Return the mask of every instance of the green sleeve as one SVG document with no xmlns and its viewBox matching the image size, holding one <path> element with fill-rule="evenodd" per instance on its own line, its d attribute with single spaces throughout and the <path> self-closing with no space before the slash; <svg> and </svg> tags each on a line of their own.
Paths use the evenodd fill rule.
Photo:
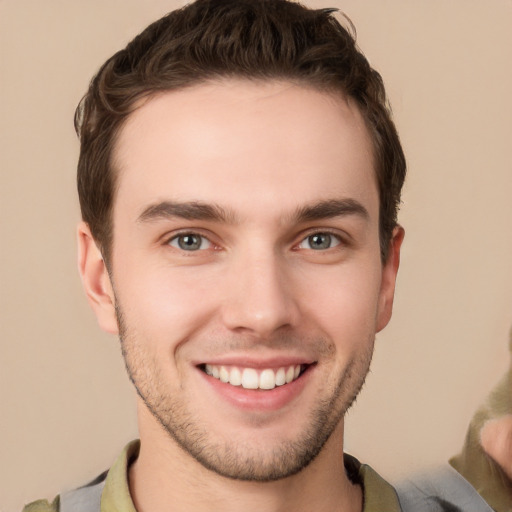
<svg viewBox="0 0 512 512">
<path fill-rule="evenodd" d="M 509 370 L 487 398 L 485 402 L 479 409 L 471 421 L 461 453 L 451 459 L 450 463 L 465 479 L 469 481 L 491 507 L 498 512 L 511 512 L 512 494 L 512 484 L 498 465 L 489 457 L 485 453 L 480 444 L 480 431 L 486 421 L 508 414 L 512 414 L 512 363 Z M 512 330 L 509 345 L 512 354 Z"/>
<path fill-rule="evenodd" d="M 24 507 L 22 512 L 59 512 L 59 508 L 60 500 L 58 495 L 51 504 L 46 500 L 38 500 L 28 504 Z"/>
</svg>

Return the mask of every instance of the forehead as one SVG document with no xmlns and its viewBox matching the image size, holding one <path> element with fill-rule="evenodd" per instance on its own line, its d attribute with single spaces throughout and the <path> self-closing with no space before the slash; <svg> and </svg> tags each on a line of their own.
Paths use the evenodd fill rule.
<svg viewBox="0 0 512 512">
<path fill-rule="evenodd" d="M 139 212 L 150 201 L 166 200 L 181 201 L 196 200 L 224 204 L 242 213 L 252 203 L 260 200 L 260 210 L 265 205 L 272 210 L 294 208 L 299 204 L 314 200 L 356 196 L 360 202 L 378 202 L 371 140 L 363 119 L 356 105 L 341 96 L 286 82 L 261 82 L 234 80 L 224 80 L 159 94 L 149 99 L 130 115 L 118 137 L 114 153 L 114 164 L 119 175 L 114 211 L 120 206 Z"/>
</svg>

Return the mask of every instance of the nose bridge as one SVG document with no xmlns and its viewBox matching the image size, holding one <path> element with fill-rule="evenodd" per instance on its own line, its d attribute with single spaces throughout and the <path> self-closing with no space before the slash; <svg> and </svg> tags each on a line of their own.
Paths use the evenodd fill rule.
<svg viewBox="0 0 512 512">
<path fill-rule="evenodd" d="M 293 326 L 298 318 L 297 304 L 293 295 L 293 285 L 291 276 L 284 257 L 272 247 L 260 245 L 259 247 L 253 247 L 238 253 L 233 262 L 224 305 L 223 318 L 226 327 L 232 330 L 244 330 L 262 336 L 266 336 L 281 328 Z"/>
</svg>

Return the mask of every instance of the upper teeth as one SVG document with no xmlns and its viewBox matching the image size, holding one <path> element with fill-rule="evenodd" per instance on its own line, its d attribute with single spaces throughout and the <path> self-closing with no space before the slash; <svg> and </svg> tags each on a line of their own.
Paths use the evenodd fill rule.
<svg viewBox="0 0 512 512">
<path fill-rule="evenodd" d="M 281 367 L 277 369 L 264 369 L 260 371 L 253 368 L 243 368 L 222 366 L 206 364 L 205 369 L 207 374 L 226 383 L 236 386 L 241 386 L 246 389 L 262 389 L 269 390 L 282 385 L 290 383 L 299 376 L 301 369 L 301 365 L 291 365 L 287 367 Z"/>
</svg>

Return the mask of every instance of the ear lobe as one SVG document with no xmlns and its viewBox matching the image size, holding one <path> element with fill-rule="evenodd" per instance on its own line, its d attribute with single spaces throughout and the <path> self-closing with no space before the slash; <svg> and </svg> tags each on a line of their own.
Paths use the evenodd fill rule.
<svg viewBox="0 0 512 512">
<path fill-rule="evenodd" d="M 78 253 L 78 267 L 84 289 L 89 302 L 97 318 L 100 327 L 105 331 L 112 334 L 118 334 L 118 328 L 115 307 L 115 299 L 111 282 L 103 257 L 94 240 L 90 231 L 89 227 L 85 222 L 81 222 L 78 227 L 77 231 Z"/>
<path fill-rule="evenodd" d="M 400 261 L 400 250 L 405 235 L 405 231 L 401 226 L 397 226 L 393 231 L 389 247 L 389 251 L 387 260 L 383 265 L 377 317 L 377 332 L 381 331 L 390 321 L 392 313 L 396 279 Z"/>
</svg>

